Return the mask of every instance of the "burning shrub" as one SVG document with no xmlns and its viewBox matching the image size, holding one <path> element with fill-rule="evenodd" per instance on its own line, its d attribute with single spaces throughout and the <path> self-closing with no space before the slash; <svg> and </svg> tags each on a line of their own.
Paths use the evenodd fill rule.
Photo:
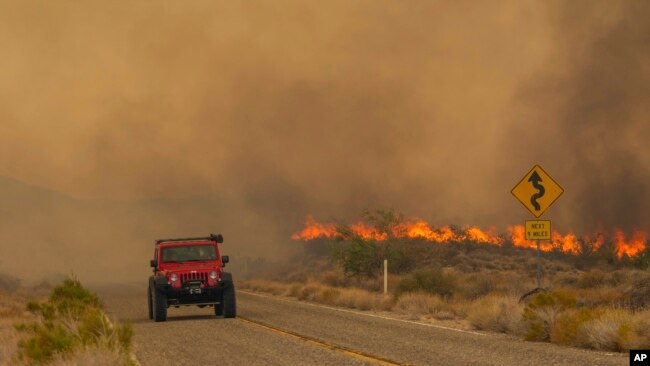
<svg viewBox="0 0 650 366">
<path fill-rule="evenodd" d="M 405 239 L 400 233 L 404 216 L 391 210 L 377 210 L 372 212 L 368 211 L 364 213 L 364 218 L 369 224 L 359 223 L 348 226 L 320 225 L 316 226 L 318 233 L 325 232 L 326 236 L 332 239 L 330 247 L 331 257 L 333 261 L 341 266 L 345 275 L 356 277 L 375 277 L 381 274 L 383 270 L 383 261 L 388 260 L 390 264 L 392 273 L 404 273 L 412 268 L 415 257 L 410 252 L 414 250 L 414 246 L 406 244 Z M 299 235 L 295 237 L 301 238 L 303 236 Z"/>
</svg>

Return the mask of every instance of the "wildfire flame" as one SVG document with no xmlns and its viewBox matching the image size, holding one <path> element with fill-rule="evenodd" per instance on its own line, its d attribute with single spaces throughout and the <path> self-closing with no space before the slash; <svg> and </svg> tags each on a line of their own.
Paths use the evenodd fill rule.
<svg viewBox="0 0 650 366">
<path fill-rule="evenodd" d="M 294 240 L 303 240 L 305 241 L 315 239 L 321 237 L 325 237 L 329 238 L 337 235 L 336 226 L 332 224 L 322 224 L 317 222 L 312 216 L 308 216 L 306 220 L 305 227 L 303 230 L 298 233 L 293 234 L 291 238 Z"/>
<path fill-rule="evenodd" d="M 638 231 L 634 232 L 630 241 L 626 241 L 625 236 L 622 231 L 616 230 L 614 234 L 615 243 L 616 247 L 616 253 L 619 258 L 626 254 L 631 257 L 635 256 L 639 253 L 645 250 L 647 236 L 645 232 Z"/>
<path fill-rule="evenodd" d="M 537 243 L 525 239 L 525 228 L 521 225 L 508 226 L 507 235 L 499 236 L 493 228 L 483 230 L 476 226 L 468 226 L 458 229 L 454 229 L 449 226 L 434 228 L 421 219 L 414 219 L 393 226 L 386 232 L 380 232 L 376 227 L 362 222 L 358 222 L 349 226 L 350 233 L 367 240 L 371 239 L 380 241 L 387 240 L 391 236 L 397 238 L 422 239 L 430 242 L 441 243 L 470 241 L 477 243 L 501 246 L 507 241 L 516 247 L 527 248 L 537 248 Z M 602 234 L 593 236 L 587 235 L 580 238 L 570 231 L 564 235 L 553 230 L 550 241 L 540 241 L 540 249 L 547 252 L 556 251 L 576 255 L 586 250 L 595 251 L 601 247 L 607 238 Z M 615 229 L 611 238 L 618 258 L 626 256 L 633 257 L 645 251 L 647 240 L 647 233 L 636 230 L 628 241 L 622 230 Z M 334 224 L 317 222 L 312 216 L 308 216 L 303 229 L 292 235 L 293 240 L 307 241 L 319 238 L 333 238 L 342 235 Z"/>
</svg>

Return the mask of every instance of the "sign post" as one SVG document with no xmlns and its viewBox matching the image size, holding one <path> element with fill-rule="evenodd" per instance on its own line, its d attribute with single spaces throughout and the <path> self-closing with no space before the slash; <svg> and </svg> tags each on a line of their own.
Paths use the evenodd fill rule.
<svg viewBox="0 0 650 366">
<path fill-rule="evenodd" d="M 541 271 L 540 244 L 540 240 L 551 240 L 551 220 L 526 220 L 525 225 L 525 236 L 526 240 L 533 240 L 536 242 L 537 252 L 537 271 L 536 275 L 537 283 L 537 287 L 540 288 L 541 286 Z"/>
<path fill-rule="evenodd" d="M 555 201 L 564 191 L 539 165 L 535 165 L 510 192 L 531 212 L 535 218 L 539 218 Z M 527 220 L 525 226 L 526 240 L 535 240 L 537 249 L 537 271 L 536 275 L 537 287 L 541 289 L 541 255 L 540 240 L 551 240 L 551 220 Z"/>
</svg>

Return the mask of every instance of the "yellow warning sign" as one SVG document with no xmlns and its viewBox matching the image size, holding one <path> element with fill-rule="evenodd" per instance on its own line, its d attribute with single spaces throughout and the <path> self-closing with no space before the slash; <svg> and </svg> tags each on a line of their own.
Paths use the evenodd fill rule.
<svg viewBox="0 0 650 366">
<path fill-rule="evenodd" d="M 511 193 L 537 218 L 541 216 L 555 201 L 564 191 L 539 165 L 535 165 L 512 190 Z"/>
<path fill-rule="evenodd" d="M 525 223 L 525 236 L 526 240 L 551 240 L 551 220 L 527 220 Z"/>
</svg>

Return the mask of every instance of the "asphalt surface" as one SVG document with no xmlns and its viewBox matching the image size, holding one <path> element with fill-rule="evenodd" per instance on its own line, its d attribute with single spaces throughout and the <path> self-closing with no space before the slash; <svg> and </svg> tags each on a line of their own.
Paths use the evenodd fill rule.
<svg viewBox="0 0 650 366">
<path fill-rule="evenodd" d="M 613 354 L 559 346 L 543 343 L 525 342 L 506 335 L 457 331 L 360 313 L 343 309 L 337 309 L 281 298 L 241 291 L 237 293 L 239 319 L 225 319 L 214 316 L 211 308 L 186 307 L 169 309 L 167 322 L 155 323 L 147 319 L 146 298 L 146 286 L 123 285 L 97 288 L 98 293 L 106 303 L 109 312 L 120 320 L 132 322 L 135 333 L 135 354 L 141 365 L 369 365 L 393 361 L 398 364 L 431 365 L 628 365 L 628 354 Z"/>
</svg>

